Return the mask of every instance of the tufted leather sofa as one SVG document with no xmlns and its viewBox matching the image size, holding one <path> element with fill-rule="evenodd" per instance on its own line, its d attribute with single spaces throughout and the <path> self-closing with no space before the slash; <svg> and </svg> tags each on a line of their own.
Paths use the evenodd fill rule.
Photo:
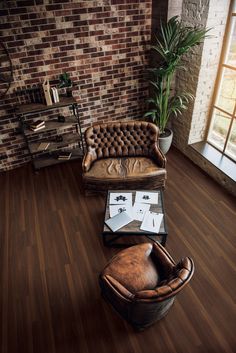
<svg viewBox="0 0 236 353">
<path fill-rule="evenodd" d="M 166 174 L 166 160 L 158 146 L 159 129 L 154 124 L 141 121 L 126 121 L 122 122 L 111 122 L 93 126 L 87 129 L 85 133 L 85 140 L 87 147 L 87 152 L 83 160 L 83 179 L 86 190 L 97 190 L 101 191 L 111 189 L 122 189 L 126 188 L 133 189 L 155 189 L 165 186 Z"/>
<path fill-rule="evenodd" d="M 100 275 L 99 281 L 103 297 L 114 307 L 119 314 L 137 329 L 143 329 L 151 325 L 165 316 L 174 302 L 176 296 L 190 280 L 194 272 L 194 264 L 191 258 L 185 256 L 177 265 L 163 246 L 158 243 L 144 243 L 125 249 L 112 258 Z"/>
</svg>

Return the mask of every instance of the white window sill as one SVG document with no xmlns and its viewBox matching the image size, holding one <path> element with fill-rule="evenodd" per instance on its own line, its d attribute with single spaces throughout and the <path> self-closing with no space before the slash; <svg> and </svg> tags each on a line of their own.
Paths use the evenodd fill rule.
<svg viewBox="0 0 236 353">
<path fill-rule="evenodd" d="M 218 169 L 234 181 L 236 181 L 236 163 L 224 155 L 208 143 L 204 141 L 196 143 L 195 143 L 189 146 L 192 148 L 206 159 Z"/>
</svg>

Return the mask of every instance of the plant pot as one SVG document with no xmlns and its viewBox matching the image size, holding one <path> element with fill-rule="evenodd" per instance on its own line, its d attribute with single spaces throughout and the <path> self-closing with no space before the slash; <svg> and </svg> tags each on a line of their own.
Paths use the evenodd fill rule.
<svg viewBox="0 0 236 353">
<path fill-rule="evenodd" d="M 165 132 L 159 136 L 159 146 L 164 155 L 165 154 L 169 151 L 172 142 L 173 136 L 173 131 L 170 129 L 165 129 Z"/>
<path fill-rule="evenodd" d="M 66 88 L 66 93 L 67 97 L 72 97 L 73 96 L 72 91 L 72 86 Z"/>
</svg>

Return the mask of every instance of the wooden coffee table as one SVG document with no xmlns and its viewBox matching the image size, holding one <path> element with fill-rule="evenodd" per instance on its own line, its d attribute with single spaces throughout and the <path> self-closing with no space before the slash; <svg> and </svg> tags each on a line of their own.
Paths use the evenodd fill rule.
<svg viewBox="0 0 236 353">
<path fill-rule="evenodd" d="M 163 219 L 158 233 L 153 233 L 141 230 L 140 229 L 141 222 L 135 220 L 113 233 L 108 226 L 104 223 L 102 236 L 104 245 L 108 246 L 119 247 L 134 245 L 140 242 L 141 238 L 147 238 L 155 242 L 160 242 L 164 247 L 167 239 L 166 217 L 164 207 L 163 198 L 163 194 L 162 190 L 147 190 L 147 192 L 158 192 L 158 204 L 154 205 L 151 205 L 150 210 L 151 211 L 159 213 L 163 213 Z M 107 194 L 106 205 L 105 211 L 104 222 L 110 218 L 109 209 L 109 200 L 111 192 L 122 192 L 120 193 L 128 192 L 132 192 L 132 199 L 134 204 L 136 190 L 108 190 Z M 131 238 L 134 240 L 132 243 L 129 242 Z M 142 190 L 137 190 L 138 191 L 144 191 Z"/>
</svg>

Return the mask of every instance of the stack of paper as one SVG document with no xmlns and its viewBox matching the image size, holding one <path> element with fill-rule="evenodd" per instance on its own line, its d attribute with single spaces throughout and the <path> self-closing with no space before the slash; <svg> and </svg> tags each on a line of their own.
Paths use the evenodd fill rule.
<svg viewBox="0 0 236 353">
<path fill-rule="evenodd" d="M 109 209 L 110 217 L 112 217 L 105 221 L 106 225 L 114 232 L 123 227 L 129 223 L 133 221 L 132 206 L 132 193 L 125 193 L 119 192 L 121 193 L 110 193 L 109 204 Z"/>
<path fill-rule="evenodd" d="M 133 218 L 132 211 L 132 193 L 110 193 L 109 206 L 110 217 L 112 217 L 119 213 L 125 212 L 132 218 Z"/>
</svg>

